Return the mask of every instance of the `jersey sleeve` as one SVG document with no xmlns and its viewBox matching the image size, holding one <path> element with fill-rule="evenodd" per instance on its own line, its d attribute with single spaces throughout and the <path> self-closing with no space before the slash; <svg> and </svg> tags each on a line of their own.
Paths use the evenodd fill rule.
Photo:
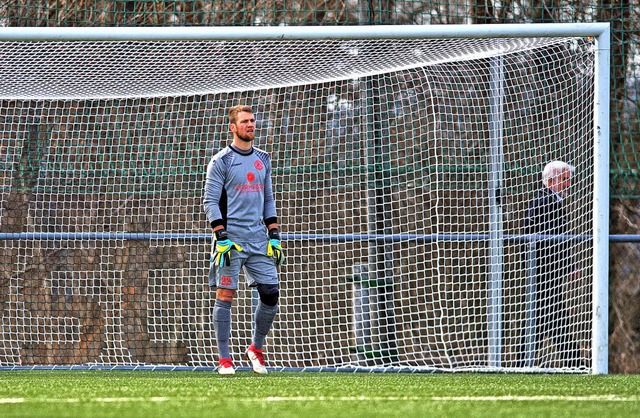
<svg viewBox="0 0 640 418">
<path fill-rule="evenodd" d="M 272 171 L 271 160 L 269 159 L 266 168 L 266 174 L 264 188 L 264 200 L 263 219 L 275 218 L 277 216 L 272 184 Z"/>
<path fill-rule="evenodd" d="M 203 204 L 206 216 L 210 224 L 223 224 L 224 222 L 220 207 L 220 202 L 224 189 L 224 185 L 226 169 L 224 161 L 219 154 L 212 158 L 207 167 Z"/>
</svg>

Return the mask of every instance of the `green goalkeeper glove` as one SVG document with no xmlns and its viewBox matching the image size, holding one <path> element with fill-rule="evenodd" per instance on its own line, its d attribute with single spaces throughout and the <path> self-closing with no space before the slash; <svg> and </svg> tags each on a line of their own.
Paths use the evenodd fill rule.
<svg viewBox="0 0 640 418">
<path fill-rule="evenodd" d="M 226 231 L 222 230 L 223 231 L 215 231 L 215 240 L 214 251 L 212 251 L 212 260 L 217 267 L 223 267 L 230 264 L 230 254 L 231 250 L 235 249 L 237 251 L 243 251 L 242 247 L 235 243 L 230 240 Z"/>
<path fill-rule="evenodd" d="M 272 257 L 276 266 L 280 266 L 284 261 L 284 255 L 283 250 L 281 244 L 280 236 L 279 232 L 277 228 L 274 228 L 269 231 L 269 240 L 267 248 L 267 256 Z"/>
</svg>

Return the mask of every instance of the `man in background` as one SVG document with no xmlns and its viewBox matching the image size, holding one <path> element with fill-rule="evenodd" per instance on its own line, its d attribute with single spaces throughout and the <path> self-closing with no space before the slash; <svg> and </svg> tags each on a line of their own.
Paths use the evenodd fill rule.
<svg viewBox="0 0 640 418">
<path fill-rule="evenodd" d="M 570 246 L 566 236 L 569 230 L 564 201 L 567 191 L 570 187 L 575 167 L 562 161 L 552 161 L 545 166 L 542 175 L 543 187 L 538 191 L 528 207 L 525 226 L 527 234 L 546 235 L 536 241 L 535 248 L 536 283 L 535 302 L 535 344 L 534 355 L 539 355 L 544 341 L 549 338 L 566 367 L 579 367 L 581 357 L 578 345 L 571 332 L 571 315 L 566 303 L 564 293 L 566 280 L 570 278 L 572 272 Z"/>
</svg>

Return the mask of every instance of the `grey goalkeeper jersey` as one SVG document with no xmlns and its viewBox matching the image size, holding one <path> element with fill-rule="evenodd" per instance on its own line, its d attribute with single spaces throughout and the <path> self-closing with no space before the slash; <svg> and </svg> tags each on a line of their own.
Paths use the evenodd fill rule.
<svg viewBox="0 0 640 418">
<path fill-rule="evenodd" d="M 264 219 L 276 218 L 276 210 L 273 195 L 271 175 L 271 160 L 269 154 L 255 147 L 246 152 L 231 146 L 227 146 L 216 154 L 208 164 L 203 202 L 206 215 L 209 222 L 221 222 L 225 227 L 231 240 L 241 245 L 250 243 L 257 244 L 268 240 Z"/>
</svg>

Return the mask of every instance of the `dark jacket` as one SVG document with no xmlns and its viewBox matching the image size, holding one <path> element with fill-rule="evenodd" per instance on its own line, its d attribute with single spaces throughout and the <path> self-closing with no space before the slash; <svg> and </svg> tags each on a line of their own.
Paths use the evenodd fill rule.
<svg viewBox="0 0 640 418">
<path fill-rule="evenodd" d="M 545 235 L 536 242 L 536 268 L 538 275 L 538 280 L 547 282 L 560 279 L 569 272 L 570 257 L 569 252 L 570 246 L 566 236 L 568 229 L 567 217 L 563 203 L 551 190 L 544 188 L 537 192 L 528 209 L 525 224 L 525 230 L 526 234 Z"/>
</svg>

